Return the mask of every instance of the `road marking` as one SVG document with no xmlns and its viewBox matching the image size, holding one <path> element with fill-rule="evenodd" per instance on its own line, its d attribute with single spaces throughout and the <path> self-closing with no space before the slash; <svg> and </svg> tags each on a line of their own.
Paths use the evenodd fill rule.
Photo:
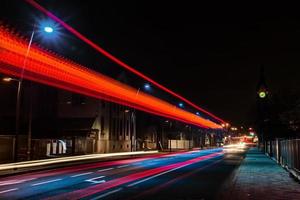
<svg viewBox="0 0 300 200">
<path fill-rule="evenodd" d="M 217 160 L 212 163 L 209 164 L 196 169 L 177 177 L 161 184 L 151 188 L 148 190 L 141 192 L 138 194 L 130 198 L 131 200 L 136 199 L 144 199 L 142 198 L 150 194 L 157 193 L 157 192 L 162 190 L 170 185 L 175 183 L 181 180 L 191 176 L 200 171 L 207 168 L 212 166 L 224 160 L 224 158 L 219 159 L 221 160 Z"/>
<path fill-rule="evenodd" d="M 92 172 L 88 172 L 84 173 L 78 174 L 71 176 L 69 176 L 73 178 L 76 177 L 82 176 L 94 173 Z"/>
<path fill-rule="evenodd" d="M 96 181 L 98 180 L 96 179 L 100 179 L 106 177 L 104 176 L 101 176 L 97 177 L 90 179 L 84 181 L 100 184 L 98 183 L 103 183 L 107 181 L 103 180 Z"/>
<path fill-rule="evenodd" d="M 116 167 L 118 168 L 123 168 L 128 166 L 130 165 L 123 165 L 121 166 Z"/>
<path fill-rule="evenodd" d="M 2 186 L 16 184 L 22 183 L 28 181 L 34 180 L 37 178 L 29 178 L 31 179 L 26 179 L 16 180 L 18 179 L 14 180 L 2 181 L 0 181 L 0 186 Z"/>
<path fill-rule="evenodd" d="M 13 191 L 18 190 L 18 188 L 12 188 L 14 189 L 3 190 L 5 191 L 0 191 L 0 195 L 1 194 Z"/>
<path fill-rule="evenodd" d="M 120 191 L 124 189 L 123 188 L 119 188 L 115 190 L 113 190 L 111 191 L 103 194 L 92 199 L 93 200 L 97 200 L 112 194 Z"/>
<path fill-rule="evenodd" d="M 36 183 L 31 185 L 32 186 L 42 185 L 43 184 L 50 183 L 62 180 L 63 179 L 53 179 L 55 180 L 51 180 L 43 182 Z"/>
<path fill-rule="evenodd" d="M 160 173 L 155 175 L 141 180 L 128 185 L 127 186 L 127 187 L 131 187 L 141 183 L 157 177 L 173 171 L 179 169 L 183 167 L 184 167 L 186 166 L 181 166 L 176 168 Z"/>
<path fill-rule="evenodd" d="M 152 179 L 157 177 L 168 173 L 184 167 L 188 166 L 188 164 L 186 165 L 180 166 L 170 170 L 157 174 L 153 176 L 151 176 L 147 178 L 141 180 L 128 185 L 127 186 L 127 187 L 131 187 L 139 184 Z M 219 157 L 218 155 L 217 157 L 213 157 L 215 158 Z M 212 159 L 210 158 L 206 160 Z"/>
<path fill-rule="evenodd" d="M 101 172 L 108 171 L 113 169 L 115 168 L 109 168 L 105 169 L 102 169 L 97 171 L 97 172 Z"/>
</svg>

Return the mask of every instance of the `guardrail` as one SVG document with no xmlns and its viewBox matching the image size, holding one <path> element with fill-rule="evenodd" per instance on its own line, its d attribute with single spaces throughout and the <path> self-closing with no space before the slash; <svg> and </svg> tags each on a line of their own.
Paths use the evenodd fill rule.
<svg viewBox="0 0 300 200">
<path fill-rule="evenodd" d="M 281 139 L 277 139 L 274 141 L 270 141 L 266 142 L 266 153 L 267 153 L 273 158 L 281 165 L 289 171 L 297 178 L 300 180 L 300 139 L 293 139 L 289 140 Z"/>
</svg>

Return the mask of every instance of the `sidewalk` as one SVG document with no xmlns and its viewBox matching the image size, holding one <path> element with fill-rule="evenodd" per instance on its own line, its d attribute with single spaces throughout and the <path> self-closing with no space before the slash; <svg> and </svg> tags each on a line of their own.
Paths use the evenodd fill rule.
<svg viewBox="0 0 300 200">
<path fill-rule="evenodd" d="M 300 200 L 300 184 L 290 177 L 289 173 L 286 171 L 274 161 L 267 156 L 261 152 L 256 148 L 251 148 L 246 154 L 246 156 L 244 160 L 241 164 L 232 178 L 230 184 L 225 185 L 224 187 L 226 190 L 220 195 L 219 199 L 246 200 L 250 199 L 253 200 L 280 200 L 286 199 L 291 200 Z"/>
</svg>

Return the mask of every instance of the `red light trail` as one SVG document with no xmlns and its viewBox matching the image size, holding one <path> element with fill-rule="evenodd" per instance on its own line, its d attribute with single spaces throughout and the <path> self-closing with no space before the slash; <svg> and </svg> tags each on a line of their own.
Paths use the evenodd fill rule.
<svg viewBox="0 0 300 200">
<path fill-rule="evenodd" d="M 4 27 L 0 27 L 0 72 L 19 77 L 24 69 L 24 78 L 44 84 L 99 99 L 104 99 L 113 102 L 128 106 L 153 114 L 180 121 L 202 127 L 207 128 L 222 128 L 222 126 L 179 108 L 167 102 L 142 92 L 137 93 L 137 90 L 127 85 L 121 83 L 113 79 L 91 70 L 78 64 L 55 55 L 35 46 L 33 46 L 28 54 L 25 68 L 23 69 L 24 60 L 28 46 L 27 41 L 12 34 L 6 29 Z"/>
<path fill-rule="evenodd" d="M 79 169 L 77 165 L 73 166 L 67 167 L 60 169 L 53 169 L 45 171 L 38 172 L 34 172 L 27 174 L 23 174 L 14 176 L 14 178 L 18 180 L 27 179 L 34 179 L 52 176 L 58 176 L 67 173 L 73 173 L 85 170 L 93 169 L 97 168 L 110 167 L 115 166 L 126 165 L 145 161 L 153 159 L 155 159 L 167 157 L 174 157 L 183 154 L 187 153 L 191 153 L 192 152 L 188 152 L 184 151 L 185 152 L 175 153 L 174 152 L 170 153 L 157 155 L 151 155 L 145 156 L 138 158 L 120 160 L 103 162 L 96 163 L 86 164 L 81 165 Z M 0 183 L 2 181 L 8 181 L 12 179 L 9 177 L 5 177 L 0 179 Z"/>
<path fill-rule="evenodd" d="M 99 193 L 112 188 L 144 178 L 153 176 L 167 171 L 176 169 L 188 166 L 198 162 L 206 160 L 217 157 L 223 155 L 222 151 L 217 153 L 207 154 L 209 155 L 202 156 L 185 161 L 160 167 L 139 172 L 132 174 L 119 178 L 108 181 L 104 183 L 91 186 L 87 188 L 77 190 L 72 192 L 66 193 L 48 198 L 46 199 L 66 199 L 66 197 L 69 199 L 79 199 L 87 197 L 97 193 Z"/>
<path fill-rule="evenodd" d="M 147 76 L 128 65 L 108 52 L 101 47 L 90 40 L 62 20 L 46 9 L 33 0 L 25 0 L 34 7 L 42 12 L 46 15 L 53 19 L 55 21 L 60 24 L 77 37 L 86 43 L 100 53 L 106 57 L 120 66 L 126 69 L 144 79 L 149 82 L 168 93 L 178 98 L 193 107 L 210 116 L 220 122 L 224 124 L 226 122 L 225 121 L 209 112 L 198 106 L 192 102 L 178 94 L 165 87 Z"/>
</svg>

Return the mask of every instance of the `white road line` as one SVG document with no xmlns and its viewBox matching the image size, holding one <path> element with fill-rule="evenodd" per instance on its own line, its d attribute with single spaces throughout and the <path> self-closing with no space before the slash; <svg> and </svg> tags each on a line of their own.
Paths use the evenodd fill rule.
<svg viewBox="0 0 300 200">
<path fill-rule="evenodd" d="M 101 176 L 97 177 L 90 179 L 84 181 L 100 184 L 98 183 L 103 183 L 107 181 L 103 180 L 96 181 L 98 180 L 96 179 L 100 179 L 106 177 L 104 176 Z"/>
<path fill-rule="evenodd" d="M 141 183 L 157 177 L 173 171 L 181 168 L 187 166 L 185 165 L 183 166 L 182 166 L 169 170 L 155 175 L 141 180 L 128 185 L 127 186 L 127 187 L 131 187 Z"/>
<path fill-rule="evenodd" d="M 123 168 L 128 166 L 130 165 L 123 165 L 121 166 L 116 167 L 118 168 Z"/>
<path fill-rule="evenodd" d="M 113 169 L 115 168 L 109 168 L 105 169 L 102 169 L 97 171 L 97 172 L 101 172 L 108 171 Z"/>
<path fill-rule="evenodd" d="M 31 178 L 29 179 L 19 179 L 21 180 L 16 179 L 4 181 L 0 181 L 0 186 L 10 185 L 15 184 L 17 184 L 33 180 L 38 179 L 36 178 Z"/>
<path fill-rule="evenodd" d="M 62 180 L 63 179 L 53 179 L 55 180 L 51 180 L 43 182 L 36 183 L 31 185 L 31 186 L 35 186 L 45 184 L 54 182 Z"/>
<path fill-rule="evenodd" d="M 69 176 L 73 178 L 76 177 L 82 176 L 94 173 L 92 172 L 88 172 L 84 173 L 78 174 L 71 176 Z"/>
<path fill-rule="evenodd" d="M 15 188 L 11 189 L 0 191 L 0 195 L 1 194 L 13 191 L 18 190 L 18 188 Z"/>
<path fill-rule="evenodd" d="M 103 194 L 92 199 L 93 200 L 97 200 L 112 194 L 120 191 L 124 189 L 123 188 L 119 188 L 115 190 L 113 190 L 111 191 Z"/>
</svg>

